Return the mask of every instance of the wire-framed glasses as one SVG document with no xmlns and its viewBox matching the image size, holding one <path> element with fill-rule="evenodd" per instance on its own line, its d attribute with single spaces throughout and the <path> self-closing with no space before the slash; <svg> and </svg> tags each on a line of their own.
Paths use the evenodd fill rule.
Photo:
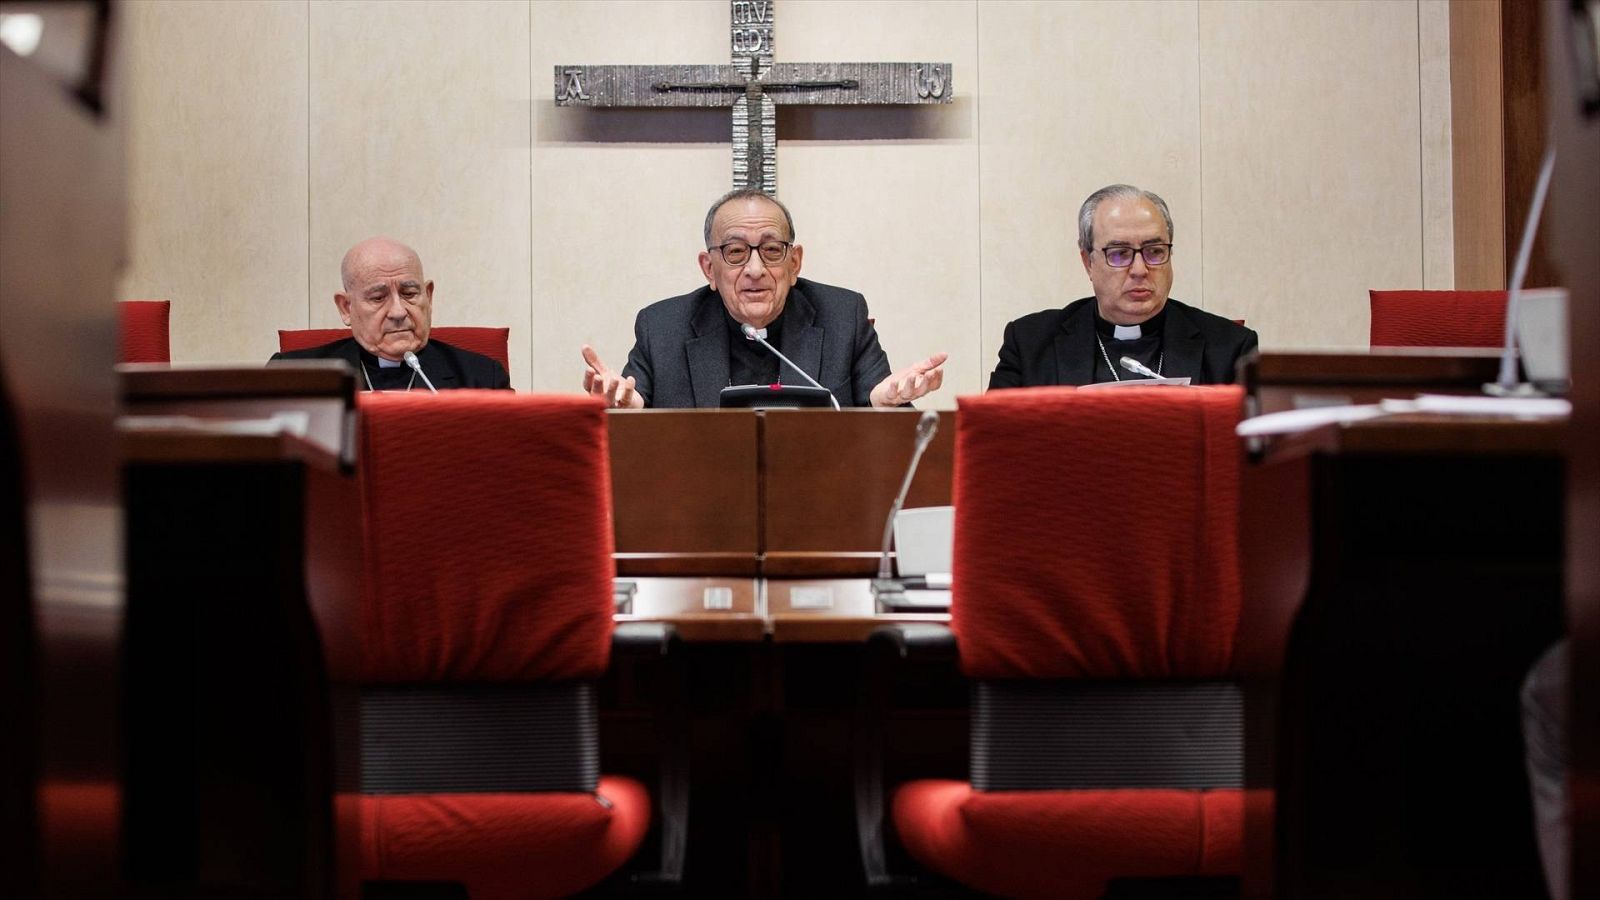
<svg viewBox="0 0 1600 900">
<path fill-rule="evenodd" d="M 1131 266 L 1135 256 L 1141 256 L 1146 266 L 1164 266 L 1170 259 L 1172 243 L 1152 243 L 1136 247 L 1121 245 L 1112 245 L 1102 248 L 1100 252 L 1109 266 L 1116 268 L 1125 268 Z"/>
<path fill-rule="evenodd" d="M 793 243 L 787 241 L 773 240 L 766 241 L 754 246 L 744 241 L 734 240 L 711 248 L 719 253 L 724 262 L 731 266 L 741 266 L 747 263 L 753 250 L 758 254 L 764 264 L 773 265 L 781 263 L 786 259 Z"/>
</svg>

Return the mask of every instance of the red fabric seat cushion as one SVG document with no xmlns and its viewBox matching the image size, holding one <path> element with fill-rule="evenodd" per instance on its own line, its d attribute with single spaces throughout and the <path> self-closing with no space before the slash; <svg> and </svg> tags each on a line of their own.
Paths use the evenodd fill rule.
<svg viewBox="0 0 1600 900">
<path fill-rule="evenodd" d="M 1388 291 L 1371 290 L 1369 294 L 1371 312 L 1370 347 L 1428 346 L 1433 347 L 1503 347 L 1507 291 L 1402 290 Z"/>
<path fill-rule="evenodd" d="M 508 342 L 509 327 L 460 326 L 439 326 L 430 328 L 430 336 L 453 346 L 485 356 L 495 361 L 509 372 Z M 328 328 L 324 329 L 282 329 L 278 331 L 280 352 L 314 348 L 350 337 L 349 328 Z"/>
<path fill-rule="evenodd" d="M 604 673 L 609 659 L 614 571 L 604 403 L 586 396 L 546 396 L 463 389 L 439 394 L 361 394 L 360 477 L 364 520 L 360 679 L 365 683 L 498 682 L 595 678 Z"/>
<path fill-rule="evenodd" d="M 598 793 L 610 806 L 587 794 L 452 794 L 364 796 L 360 799 L 362 880 L 453 881 L 464 884 L 472 900 L 527 900 L 568 896 L 596 884 L 619 867 L 636 851 L 650 824 L 650 804 L 646 788 L 630 778 L 606 776 L 600 780 Z"/>
<path fill-rule="evenodd" d="M 1048 388 L 998 392 L 960 399 L 955 467 L 952 621 L 965 673 L 977 678 L 1213 678 L 1228 674 L 1240 606 L 1237 522 L 1241 450 L 1234 431 L 1242 411 L 1242 391 L 1236 386 L 1094 390 Z"/>
<path fill-rule="evenodd" d="M 1200 791 L 1155 789 L 1096 791 L 974 792 L 966 782 L 926 780 L 908 783 L 895 792 L 892 815 L 902 843 L 919 862 L 970 887 L 1005 897 L 1091 900 L 1102 895 L 1110 878 L 1232 875 L 1242 870 L 1243 794 L 1237 790 Z"/>
<path fill-rule="evenodd" d="M 119 303 L 119 363 L 170 363 L 170 300 L 130 300 Z"/>
</svg>

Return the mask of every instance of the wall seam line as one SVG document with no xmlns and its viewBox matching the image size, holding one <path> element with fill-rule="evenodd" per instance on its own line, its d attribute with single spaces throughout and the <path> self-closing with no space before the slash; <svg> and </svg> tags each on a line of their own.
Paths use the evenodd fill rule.
<svg viewBox="0 0 1600 900">
<path fill-rule="evenodd" d="M 309 329 L 312 325 L 313 282 L 312 263 L 312 132 L 313 122 L 311 98 L 312 92 L 312 43 L 311 0 L 306 0 L 306 30 L 307 36 L 306 77 L 306 160 L 307 164 L 306 191 L 306 276 L 305 327 Z"/>
<path fill-rule="evenodd" d="M 982 104 L 979 88 L 981 81 L 982 40 L 981 35 L 981 3 L 974 2 L 974 96 L 976 143 L 975 163 L 976 167 L 976 219 L 978 224 L 976 256 L 977 260 L 977 333 L 978 337 L 976 357 L 978 388 L 980 393 L 988 387 L 984 377 L 985 359 L 984 348 L 987 338 L 985 327 L 983 277 L 984 218 L 982 205 L 983 181 L 982 153 L 983 149 Z"/>
<path fill-rule="evenodd" d="M 1425 289 L 1429 286 L 1428 271 L 1427 185 L 1425 145 L 1426 141 L 1423 96 L 1422 4 L 1423 0 L 1416 0 L 1417 93 L 1418 105 L 1418 148 L 1419 232 L 1420 286 Z"/>
<path fill-rule="evenodd" d="M 1202 12 L 1200 2 L 1195 0 L 1196 43 L 1196 150 L 1199 181 L 1199 201 L 1197 219 L 1196 242 L 1199 247 L 1200 297 L 1196 305 L 1205 311 L 1213 307 L 1207 288 L 1207 267 L 1205 263 L 1204 238 L 1204 217 L 1205 213 L 1204 190 L 1205 183 L 1204 152 L 1203 57 L 1204 49 L 1200 19 Z"/>
</svg>

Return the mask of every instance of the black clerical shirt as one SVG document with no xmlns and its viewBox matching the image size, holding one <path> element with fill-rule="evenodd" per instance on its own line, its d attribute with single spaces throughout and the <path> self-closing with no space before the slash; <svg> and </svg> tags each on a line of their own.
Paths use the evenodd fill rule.
<svg viewBox="0 0 1600 900">
<path fill-rule="evenodd" d="M 1131 357 L 1157 373 L 1164 374 L 1163 365 L 1162 331 L 1166 312 L 1164 307 L 1157 315 L 1139 325 L 1140 336 L 1130 339 L 1119 339 L 1115 337 L 1116 326 L 1102 317 L 1096 308 L 1094 315 L 1094 323 L 1098 344 L 1096 348 L 1093 383 L 1100 383 L 1116 381 L 1143 380 L 1147 377 L 1122 368 L 1120 358 L 1124 356 Z"/>
<path fill-rule="evenodd" d="M 755 341 L 746 338 L 742 332 L 742 324 L 724 309 L 724 319 L 729 332 L 729 385 L 767 384 L 779 383 L 783 374 L 790 375 L 793 382 L 804 384 L 804 380 L 794 372 L 780 373 L 781 362 L 772 353 Z M 766 340 L 775 347 L 781 346 L 780 341 L 785 309 L 767 327 Z"/>
<path fill-rule="evenodd" d="M 365 376 L 358 384 L 363 388 L 370 384 L 371 389 L 378 391 L 405 391 L 412 388 L 427 391 L 426 387 L 408 365 L 383 367 L 378 357 L 362 349 L 360 353 L 360 361 L 365 371 Z"/>
</svg>

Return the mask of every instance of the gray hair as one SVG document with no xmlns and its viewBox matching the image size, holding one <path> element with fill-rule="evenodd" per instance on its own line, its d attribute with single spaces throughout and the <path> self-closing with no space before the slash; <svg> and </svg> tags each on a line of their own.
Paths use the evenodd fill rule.
<svg viewBox="0 0 1600 900">
<path fill-rule="evenodd" d="M 1083 203 L 1078 214 L 1078 244 L 1081 250 L 1088 252 L 1093 250 L 1093 222 L 1096 211 L 1101 202 L 1108 199 L 1145 199 L 1157 207 L 1164 220 L 1168 234 L 1168 241 L 1173 240 L 1174 232 L 1172 218 L 1167 204 L 1158 194 L 1127 184 L 1113 184 L 1094 191 Z"/>
<path fill-rule="evenodd" d="M 793 242 L 796 235 L 792 217 L 786 206 L 776 198 L 759 189 L 746 187 L 735 189 L 723 195 L 714 202 L 706 214 L 703 230 L 704 242 L 707 248 L 711 248 L 713 222 L 717 212 L 728 203 L 738 200 L 760 199 L 774 204 L 782 213 L 788 229 L 788 241 Z"/>
</svg>

